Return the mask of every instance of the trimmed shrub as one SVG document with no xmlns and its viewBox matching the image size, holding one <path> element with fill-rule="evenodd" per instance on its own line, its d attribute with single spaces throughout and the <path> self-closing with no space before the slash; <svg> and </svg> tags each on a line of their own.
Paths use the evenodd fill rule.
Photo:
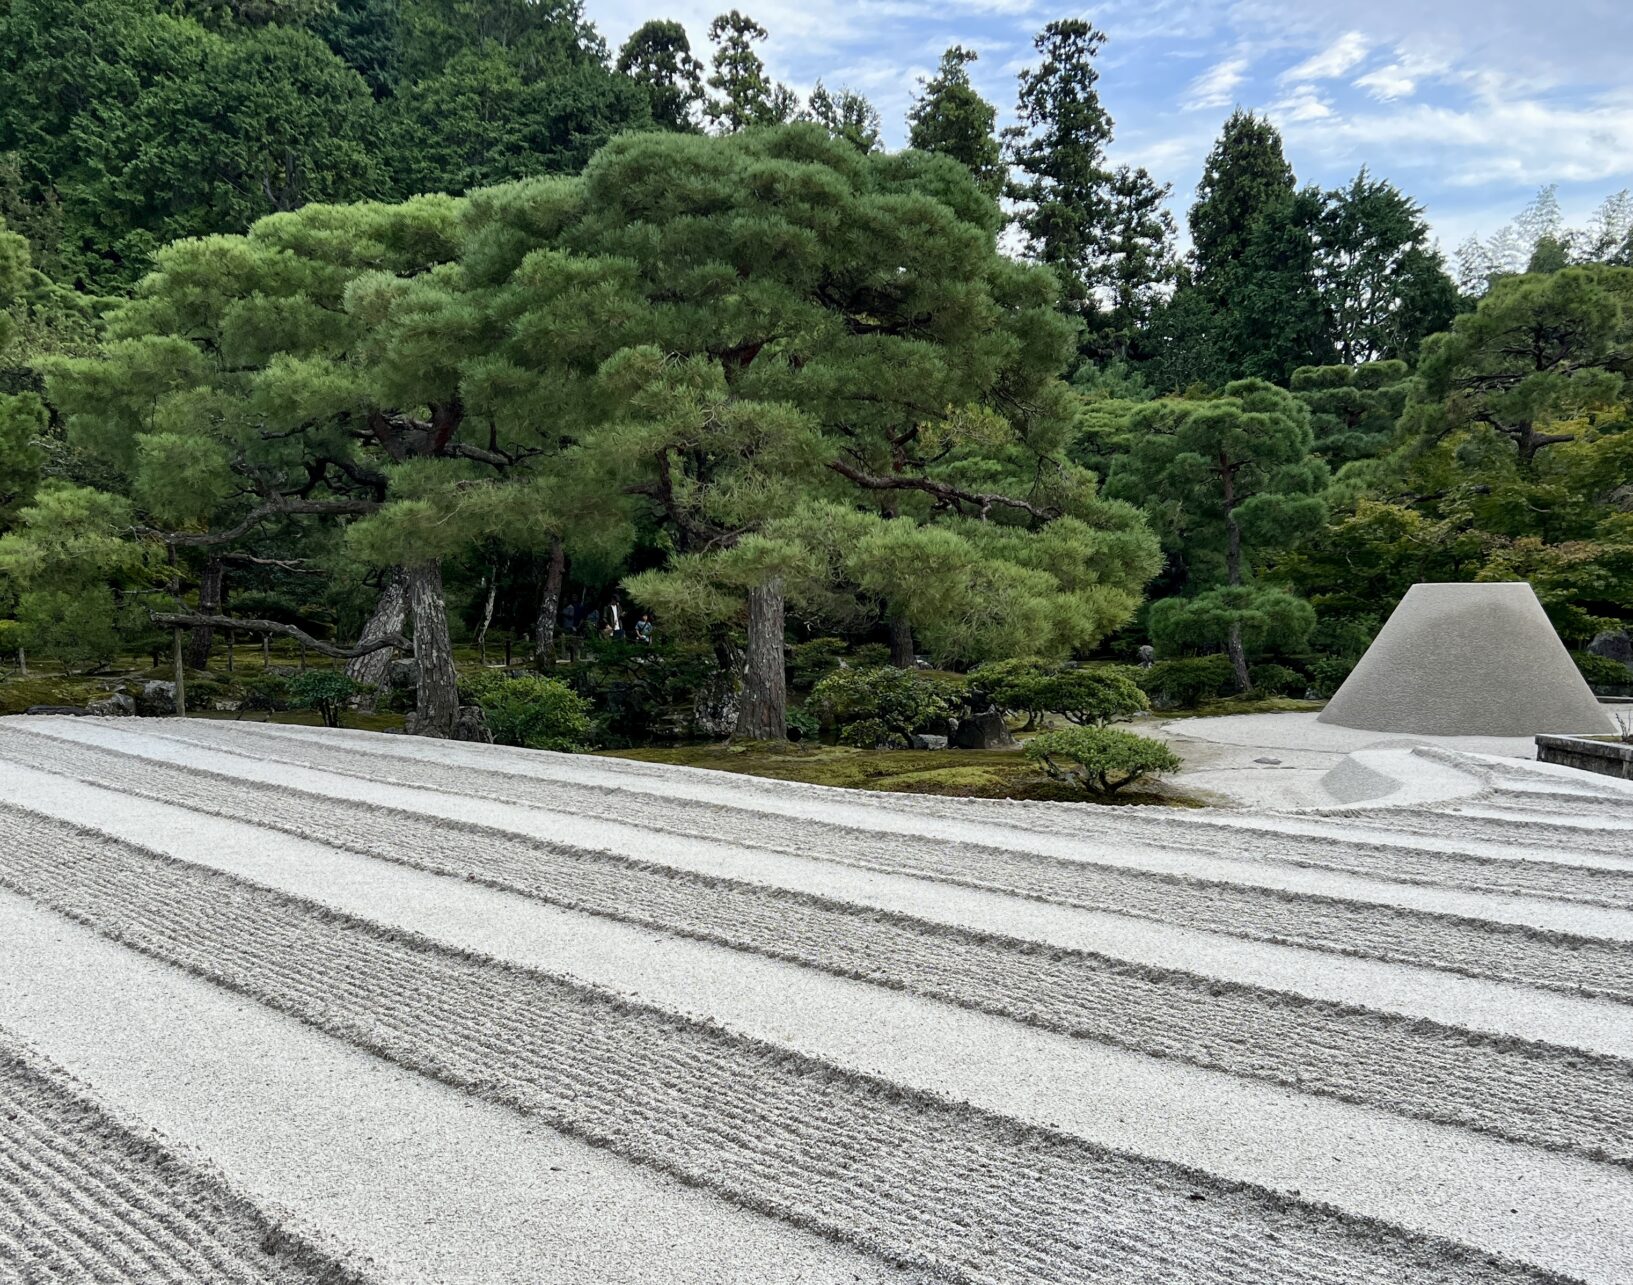
<svg viewBox="0 0 1633 1285">
<path fill-rule="evenodd" d="M 1057 713 L 1073 724 L 1100 726 L 1121 719 L 1126 719 L 1149 709 L 1149 701 L 1137 683 L 1134 670 L 1119 666 L 1069 668 L 1036 658 L 1020 658 L 981 665 L 972 676 L 973 684 L 1003 710 L 1012 714 L 1026 713 L 1030 729 L 1044 713 Z"/>
<path fill-rule="evenodd" d="M 878 668 L 834 671 L 815 684 L 808 708 L 818 710 L 825 724 L 836 728 L 840 742 L 865 748 L 908 745 L 910 736 L 919 728 L 932 721 L 949 717 L 960 702 L 961 690 L 947 680 L 916 671 L 884 666 Z"/>
<path fill-rule="evenodd" d="M 799 690 L 807 690 L 828 673 L 840 667 L 841 658 L 846 649 L 845 639 L 835 637 L 823 637 L 789 647 L 789 672 L 792 685 Z"/>
<path fill-rule="evenodd" d="M 1218 697 L 1221 692 L 1233 679 L 1233 672 L 1228 656 L 1214 655 L 1158 661 L 1139 675 L 1139 685 L 1153 701 L 1166 706 L 1191 708 Z"/>
<path fill-rule="evenodd" d="M 291 700 L 288 681 L 283 675 L 267 672 L 247 678 L 240 683 L 241 695 L 240 710 L 273 712 L 289 709 Z"/>
<path fill-rule="evenodd" d="M 1318 699 L 1329 699 L 1343 684 L 1355 667 L 1356 661 L 1337 657 L 1323 657 L 1310 664 L 1310 688 Z"/>
<path fill-rule="evenodd" d="M 559 680 L 533 675 L 509 677 L 500 672 L 487 671 L 471 676 L 461 683 L 462 697 L 481 707 L 495 743 L 536 749 L 569 752 L 583 749 L 591 733 L 591 704 Z"/>
<path fill-rule="evenodd" d="M 1251 688 L 1253 692 L 1267 696 L 1284 696 L 1294 693 L 1303 693 L 1309 682 L 1302 674 L 1286 666 L 1277 664 L 1261 664 L 1250 668 Z"/>
<path fill-rule="evenodd" d="M 1050 680 L 1058 671 L 1058 666 L 1037 657 L 1021 657 L 983 663 L 970 675 L 973 686 L 983 693 L 1000 709 L 1011 715 L 1026 714 L 1028 727 L 1035 726 L 1041 716 L 1051 708 L 1047 701 Z"/>
<path fill-rule="evenodd" d="M 1633 685 L 1633 669 L 1618 661 L 1591 652 L 1579 651 L 1571 653 L 1572 658 L 1586 681 L 1593 687 L 1624 687 Z"/>
<path fill-rule="evenodd" d="M 1079 786 L 1090 793 L 1109 795 L 1135 782 L 1179 769 L 1182 761 L 1162 742 L 1130 732 L 1106 728 L 1079 727 L 1043 733 L 1027 742 L 1024 756 L 1041 764 L 1052 778 Z"/>
<path fill-rule="evenodd" d="M 342 671 L 312 669 L 297 674 L 287 682 L 288 699 L 294 707 L 317 710 L 326 727 L 336 728 L 340 726 L 340 717 L 348 702 L 364 689 Z"/>
</svg>

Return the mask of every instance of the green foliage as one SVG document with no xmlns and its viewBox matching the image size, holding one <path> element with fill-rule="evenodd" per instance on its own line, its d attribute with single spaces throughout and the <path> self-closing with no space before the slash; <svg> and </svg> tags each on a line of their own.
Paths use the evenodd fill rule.
<svg viewBox="0 0 1633 1285">
<path fill-rule="evenodd" d="M 803 643 L 795 644 L 788 649 L 790 679 L 795 687 L 803 690 L 811 688 L 821 677 L 838 668 L 847 648 L 846 640 L 836 637 L 819 637 Z"/>
<path fill-rule="evenodd" d="M 1179 770 L 1182 764 L 1177 755 L 1161 742 L 1129 732 L 1106 728 L 1079 727 L 1043 733 L 1026 742 L 1025 757 L 1040 763 L 1053 778 L 1081 786 L 1087 792 L 1108 795 L 1138 781 Z"/>
<path fill-rule="evenodd" d="M 544 750 L 571 752 L 583 749 L 591 731 L 591 704 L 557 679 L 531 675 L 510 678 L 497 671 L 485 671 L 462 679 L 461 687 L 464 698 L 482 707 L 495 743 Z"/>
<path fill-rule="evenodd" d="M 1633 670 L 1625 664 L 1591 652 L 1578 651 L 1571 654 L 1573 660 L 1587 682 L 1597 688 L 1624 687 L 1633 686 Z"/>
<path fill-rule="evenodd" d="M 694 130 L 704 101 L 703 65 L 693 54 L 684 26 L 672 20 L 651 20 L 635 30 L 621 47 L 616 66 L 618 72 L 631 78 L 646 94 L 651 118 L 659 127 L 682 132 Z"/>
<path fill-rule="evenodd" d="M 294 698 L 291 693 L 289 680 L 283 675 L 268 672 L 253 675 L 240 681 L 241 697 L 240 709 L 246 711 L 276 712 L 291 708 Z"/>
<path fill-rule="evenodd" d="M 1221 654 L 1197 657 L 1184 657 L 1158 661 L 1140 673 L 1138 684 L 1155 702 L 1168 707 L 1192 708 L 1217 698 L 1232 678 L 1232 669 L 1229 659 Z"/>
<path fill-rule="evenodd" d="M 1355 661 L 1349 658 L 1333 657 L 1321 657 L 1310 664 L 1311 688 L 1316 696 L 1321 699 L 1330 698 L 1354 670 Z"/>
<path fill-rule="evenodd" d="M 1355 366 L 1300 367 L 1291 374 L 1290 389 L 1309 408 L 1315 451 L 1334 469 L 1352 461 L 1377 458 L 1391 446 L 1409 390 L 1407 365 L 1392 359 Z"/>
<path fill-rule="evenodd" d="M 365 689 L 340 670 L 308 669 L 288 679 L 286 686 L 287 697 L 293 707 L 315 710 L 319 713 L 326 727 L 336 728 L 341 725 L 341 716 L 348 703 Z"/>
<path fill-rule="evenodd" d="M 1267 663 L 1252 666 L 1250 670 L 1251 690 L 1257 694 L 1271 696 L 1283 696 L 1301 694 L 1308 685 L 1307 679 L 1297 671 L 1280 664 Z"/>
<path fill-rule="evenodd" d="M 1308 602 L 1283 590 L 1261 585 L 1221 586 L 1193 597 L 1165 598 L 1151 604 L 1147 626 L 1159 649 L 1170 651 L 1218 646 L 1234 635 L 1249 656 L 1267 651 L 1295 652 L 1303 648 L 1315 623 L 1315 612 Z"/>
<path fill-rule="evenodd" d="M 921 91 L 908 114 L 910 148 L 949 156 L 968 169 L 983 192 L 996 199 L 1002 192 L 1005 174 L 1000 145 L 994 133 L 997 109 L 974 90 L 966 67 L 979 59 L 975 52 L 955 45 L 944 52 L 935 76 L 921 83 Z"/>
<path fill-rule="evenodd" d="M 819 711 L 825 725 L 836 727 L 841 743 L 865 747 L 907 744 L 912 733 L 929 723 L 949 717 L 957 707 L 959 692 L 948 680 L 911 670 L 883 667 L 872 669 L 842 669 L 828 674 L 814 686 L 808 708 Z"/>
<path fill-rule="evenodd" d="M 880 147 L 880 115 L 864 95 L 843 87 L 836 93 L 828 90 L 819 80 L 808 99 L 806 116 L 827 131 L 831 137 L 844 141 L 864 153 L 875 151 Z"/>
<path fill-rule="evenodd" d="M 733 133 L 750 127 L 785 123 L 794 116 L 796 101 L 789 87 L 772 81 L 753 45 L 767 38 L 768 32 L 751 18 L 734 9 L 715 18 L 709 28 L 709 38 L 716 44 L 708 85 L 716 94 L 704 107 L 705 116 L 723 133 Z"/>
<path fill-rule="evenodd" d="M 986 664 L 975 670 L 971 681 L 1000 707 L 1013 713 L 1025 713 L 1033 726 L 1044 713 L 1057 713 L 1073 724 L 1099 726 L 1138 715 L 1149 708 L 1148 700 L 1136 681 L 1135 672 L 1119 667 L 1066 667 L 1033 658 L 1019 658 Z"/>
</svg>

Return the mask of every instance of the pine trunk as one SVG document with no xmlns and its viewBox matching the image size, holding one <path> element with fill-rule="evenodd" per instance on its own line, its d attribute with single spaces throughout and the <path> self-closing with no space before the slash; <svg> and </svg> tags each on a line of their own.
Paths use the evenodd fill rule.
<svg viewBox="0 0 1633 1285">
<path fill-rule="evenodd" d="M 224 562 L 213 558 L 207 562 L 201 576 L 198 597 L 199 612 L 203 615 L 218 615 L 221 609 L 224 574 Z M 193 629 L 188 647 L 186 661 L 189 668 L 202 671 L 208 667 L 213 644 L 213 627 L 201 624 Z"/>
<path fill-rule="evenodd" d="M 785 606 L 782 580 L 776 577 L 765 584 L 751 589 L 748 598 L 748 623 L 744 681 L 734 738 L 739 740 L 784 741 L 787 735 L 786 681 L 784 651 L 785 631 Z"/>
<path fill-rule="evenodd" d="M 415 654 L 418 670 L 417 706 L 413 727 L 414 734 L 446 739 L 452 735 L 457 714 L 457 676 L 453 660 L 443 589 L 440 563 L 433 561 L 407 567 L 408 592 L 413 621 Z"/>
<path fill-rule="evenodd" d="M 182 638 L 183 630 L 177 629 L 173 631 L 174 699 L 175 712 L 178 717 L 186 717 L 186 692 L 185 659 Z"/>
<path fill-rule="evenodd" d="M 1229 629 L 1227 643 L 1227 649 L 1239 691 L 1245 692 L 1252 686 L 1242 636 L 1242 628 L 1240 620 L 1232 620 Z"/>
<path fill-rule="evenodd" d="M 552 537 L 545 581 L 535 621 L 533 634 L 535 667 L 548 672 L 554 664 L 555 637 L 559 615 L 561 592 L 565 576 L 566 558 L 563 543 L 559 537 Z"/>
<path fill-rule="evenodd" d="M 486 590 L 482 618 L 477 631 L 476 640 L 480 663 L 485 667 L 487 660 L 486 644 L 496 603 L 498 567 L 494 565 L 486 579 Z"/>
<path fill-rule="evenodd" d="M 360 642 L 367 642 L 390 634 L 403 632 L 407 614 L 407 592 L 405 576 L 396 569 L 382 588 L 371 616 L 364 628 Z M 371 711 L 376 707 L 378 691 L 385 683 L 396 653 L 394 648 L 383 648 L 354 658 L 346 663 L 346 673 L 353 681 L 370 689 L 361 699 L 359 708 Z"/>
<path fill-rule="evenodd" d="M 914 669 L 916 665 L 915 643 L 910 620 L 904 617 L 893 617 L 890 622 L 890 661 L 892 666 L 902 669 Z"/>
</svg>

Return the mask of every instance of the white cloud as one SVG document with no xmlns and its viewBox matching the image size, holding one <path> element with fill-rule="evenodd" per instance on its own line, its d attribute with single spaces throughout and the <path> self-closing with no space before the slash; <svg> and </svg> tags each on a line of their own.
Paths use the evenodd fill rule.
<svg viewBox="0 0 1633 1285">
<path fill-rule="evenodd" d="M 1194 110 L 1225 107 L 1232 104 L 1236 88 L 1245 80 L 1248 60 L 1245 56 L 1236 56 L 1217 63 L 1190 83 L 1183 100 L 1184 110 Z"/>
<path fill-rule="evenodd" d="M 1267 111 L 1280 121 L 1302 122 L 1330 118 L 1333 114 L 1330 104 L 1319 95 L 1314 86 L 1307 84 L 1300 84 L 1279 100 L 1271 104 Z"/>
<path fill-rule="evenodd" d="M 1308 82 L 1342 76 L 1363 60 L 1370 46 L 1367 38 L 1361 32 L 1351 31 L 1340 36 L 1324 49 L 1281 74 L 1280 79 L 1284 82 Z"/>
<path fill-rule="evenodd" d="M 1381 101 L 1389 102 L 1411 97 L 1416 93 L 1420 82 L 1428 78 L 1441 76 L 1448 72 L 1449 66 L 1443 59 L 1421 52 L 1398 48 L 1396 61 L 1373 70 L 1357 78 L 1352 84 L 1369 92 L 1372 97 Z"/>
</svg>

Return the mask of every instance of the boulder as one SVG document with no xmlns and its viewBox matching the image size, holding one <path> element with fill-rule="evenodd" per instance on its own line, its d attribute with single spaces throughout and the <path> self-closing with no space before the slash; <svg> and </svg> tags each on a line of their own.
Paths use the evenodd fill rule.
<svg viewBox="0 0 1633 1285">
<path fill-rule="evenodd" d="M 494 738 L 487 724 L 484 710 L 479 706 L 460 706 L 456 715 L 452 737 L 453 740 L 491 744 Z"/>
<path fill-rule="evenodd" d="M 175 690 L 175 682 L 153 680 L 144 683 L 139 694 L 135 699 L 135 712 L 141 716 L 171 716 L 176 713 Z"/>
<path fill-rule="evenodd" d="M 944 750 L 948 748 L 949 740 L 948 736 L 923 733 L 919 733 L 910 736 L 910 748 L 918 750 Z"/>
<path fill-rule="evenodd" d="M 1002 714 L 995 709 L 960 719 L 953 742 L 959 749 L 972 749 L 987 750 L 1017 748 L 1017 743 L 1009 731 Z"/>
<path fill-rule="evenodd" d="M 85 716 L 91 713 L 88 709 L 72 706 L 35 705 L 28 708 L 23 712 L 27 715 L 50 715 Z"/>
<path fill-rule="evenodd" d="M 106 698 L 88 703 L 84 712 L 90 715 L 101 717 L 127 717 L 136 715 L 136 701 L 124 691 L 115 691 Z"/>
<path fill-rule="evenodd" d="M 1589 644 L 1587 649 L 1590 653 L 1633 667 L 1633 639 L 1627 630 L 1597 634 Z"/>
</svg>

